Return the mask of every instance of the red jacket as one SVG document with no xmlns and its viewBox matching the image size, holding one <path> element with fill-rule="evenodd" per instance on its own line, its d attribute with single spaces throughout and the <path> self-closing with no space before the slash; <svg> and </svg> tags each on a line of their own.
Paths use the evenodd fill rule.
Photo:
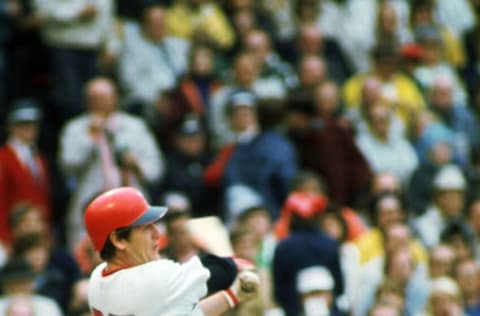
<svg viewBox="0 0 480 316">
<path fill-rule="evenodd" d="M 50 200 L 50 182 L 45 161 L 40 154 L 36 154 L 36 161 L 39 167 L 41 176 L 41 180 L 37 182 L 27 166 L 26 167 L 9 144 L 0 149 L 0 239 L 10 244 L 11 238 L 11 234 L 9 222 L 10 212 L 13 206 L 20 202 L 26 202 L 31 203 L 38 207 L 43 213 L 47 221 L 50 222 L 51 215 Z"/>
</svg>

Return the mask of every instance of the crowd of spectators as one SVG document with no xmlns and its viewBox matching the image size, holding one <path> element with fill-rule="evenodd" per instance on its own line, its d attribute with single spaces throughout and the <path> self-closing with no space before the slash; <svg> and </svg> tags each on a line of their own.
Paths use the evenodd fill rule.
<svg viewBox="0 0 480 316">
<path fill-rule="evenodd" d="M 88 315 L 86 278 L 99 260 L 86 235 L 82 217 L 85 207 L 98 193 L 120 186 L 137 186 L 153 204 L 167 205 L 171 211 L 160 224 L 162 256 L 181 262 L 210 248 L 187 228 L 190 219 L 211 216 L 218 218 L 229 235 L 234 256 L 254 262 L 262 279 L 261 297 L 234 310 L 229 315 L 342 316 L 480 316 L 480 0 L 6 0 L 0 1 L 0 190 L 0 315 Z"/>
</svg>

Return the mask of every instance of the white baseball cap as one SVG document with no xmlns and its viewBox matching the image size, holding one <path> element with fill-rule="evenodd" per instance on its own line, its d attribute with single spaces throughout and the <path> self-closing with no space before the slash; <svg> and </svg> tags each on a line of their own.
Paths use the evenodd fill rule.
<svg viewBox="0 0 480 316">
<path fill-rule="evenodd" d="M 316 291 L 332 291 L 334 287 L 335 282 L 331 274 L 325 267 L 321 266 L 313 266 L 304 269 L 299 272 L 297 276 L 297 291 L 302 294 L 304 294 Z"/>
<path fill-rule="evenodd" d="M 443 167 L 439 170 L 434 179 L 433 185 L 436 190 L 464 190 L 466 186 L 466 181 L 464 176 L 461 170 L 458 166 L 450 164 Z"/>
</svg>

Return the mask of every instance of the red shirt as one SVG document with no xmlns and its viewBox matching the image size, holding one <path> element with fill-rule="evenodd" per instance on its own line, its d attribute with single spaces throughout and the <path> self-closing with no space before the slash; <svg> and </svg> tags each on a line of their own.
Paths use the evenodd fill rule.
<svg viewBox="0 0 480 316">
<path fill-rule="evenodd" d="M 50 222 L 51 215 L 50 194 L 50 183 L 46 164 L 41 154 L 35 154 L 34 158 L 39 170 L 39 180 L 36 179 L 28 167 L 21 160 L 11 145 L 6 145 L 0 149 L 0 239 L 10 244 L 11 238 L 11 229 L 9 223 L 10 214 L 12 207 L 21 202 L 25 202 L 33 204 L 40 209 L 48 222 Z"/>
</svg>

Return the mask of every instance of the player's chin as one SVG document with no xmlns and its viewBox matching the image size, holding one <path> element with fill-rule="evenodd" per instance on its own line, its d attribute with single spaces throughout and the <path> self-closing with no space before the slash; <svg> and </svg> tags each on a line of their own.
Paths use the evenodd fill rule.
<svg viewBox="0 0 480 316">
<path fill-rule="evenodd" d="M 152 261 L 155 260 L 161 259 L 160 258 L 160 256 L 158 252 L 153 252 L 155 253 L 152 253 L 150 257 Z"/>
<path fill-rule="evenodd" d="M 152 250 L 151 256 L 152 258 L 152 260 L 156 260 L 160 258 L 159 250 L 159 246 L 157 245 L 155 245 Z"/>
</svg>

